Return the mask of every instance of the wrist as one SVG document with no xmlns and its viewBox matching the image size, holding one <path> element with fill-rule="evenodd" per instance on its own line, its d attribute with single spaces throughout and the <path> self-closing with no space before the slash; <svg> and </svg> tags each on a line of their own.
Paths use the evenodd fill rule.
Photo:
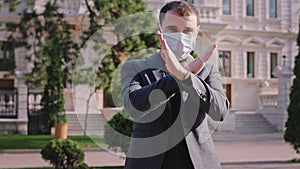
<svg viewBox="0 0 300 169">
<path fill-rule="evenodd" d="M 186 72 L 183 80 L 185 80 L 189 78 L 190 76 L 190 71 L 186 70 Z"/>
<path fill-rule="evenodd" d="M 185 80 L 189 78 L 190 74 L 190 72 L 189 71 L 185 69 L 185 71 L 178 76 L 176 77 L 180 77 L 178 79 L 182 81 L 183 80 Z"/>
</svg>

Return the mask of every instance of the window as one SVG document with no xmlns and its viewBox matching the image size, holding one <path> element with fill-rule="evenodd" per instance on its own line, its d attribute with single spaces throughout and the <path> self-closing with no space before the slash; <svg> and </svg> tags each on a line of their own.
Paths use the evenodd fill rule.
<svg viewBox="0 0 300 169">
<path fill-rule="evenodd" d="M 222 7 L 224 16 L 225 15 L 230 15 L 231 13 L 231 0 L 223 0 L 223 6 Z"/>
<path fill-rule="evenodd" d="M 254 0 L 246 0 L 246 15 L 249 16 L 254 16 Z"/>
<path fill-rule="evenodd" d="M 247 77 L 249 78 L 253 78 L 254 76 L 254 66 L 255 62 L 254 58 L 255 54 L 254 52 L 247 52 Z"/>
<path fill-rule="evenodd" d="M 277 66 L 278 62 L 277 63 L 278 58 L 278 54 L 276 53 L 271 53 L 270 56 L 270 72 L 271 78 L 277 78 L 272 74 L 274 70 Z"/>
<path fill-rule="evenodd" d="M 194 3 L 194 0 L 185 0 L 189 3 Z"/>
<path fill-rule="evenodd" d="M 277 0 L 269 0 L 269 18 L 277 18 Z"/>
<path fill-rule="evenodd" d="M 7 47 L 9 47 L 8 43 L 4 41 L 0 41 L 0 71 L 8 71 L 12 69 L 13 69 L 14 65 L 14 60 L 13 62 L 12 57 L 10 57 L 12 54 L 13 50 L 11 50 Z"/>
<path fill-rule="evenodd" d="M 231 52 L 229 51 L 219 51 L 219 59 L 221 63 L 219 69 L 219 70 L 223 76 L 228 77 L 232 76 L 231 75 Z"/>
</svg>

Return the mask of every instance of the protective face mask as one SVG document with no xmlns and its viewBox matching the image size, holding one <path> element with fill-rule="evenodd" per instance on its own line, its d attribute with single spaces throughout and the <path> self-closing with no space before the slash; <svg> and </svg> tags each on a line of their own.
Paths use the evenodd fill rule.
<svg viewBox="0 0 300 169">
<path fill-rule="evenodd" d="M 197 35 L 193 34 L 190 35 L 179 32 L 169 33 L 164 33 L 166 32 L 162 33 L 164 38 L 166 41 L 169 47 L 176 56 L 179 61 L 180 61 L 186 58 L 190 52 L 194 50 L 195 48 Z"/>
</svg>

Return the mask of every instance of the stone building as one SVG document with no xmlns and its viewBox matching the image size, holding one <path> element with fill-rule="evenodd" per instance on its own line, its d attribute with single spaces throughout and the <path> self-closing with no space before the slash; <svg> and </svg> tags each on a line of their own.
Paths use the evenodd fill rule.
<svg viewBox="0 0 300 169">
<path fill-rule="evenodd" d="M 220 61 L 223 65 L 223 69 L 224 83 L 232 108 L 243 110 L 257 110 L 259 107 L 260 87 L 263 82 L 268 82 L 270 88 L 274 89 L 273 93 L 277 94 L 277 80 L 272 73 L 276 66 L 283 64 L 282 55 L 286 56 L 287 65 L 293 67 L 294 62 L 294 58 L 297 54 L 296 38 L 297 36 L 300 11 L 300 2 L 291 0 L 189 0 L 195 5 L 201 16 L 201 31 L 207 34 L 212 42 L 216 42 L 218 47 L 219 57 Z M 169 1 L 149 0 L 144 0 L 148 5 L 148 9 L 159 12 L 162 5 Z"/>
<path fill-rule="evenodd" d="M 195 5 L 201 16 L 200 20 L 201 24 L 200 29 L 208 36 L 211 41 L 216 43 L 219 57 L 220 72 L 222 72 L 224 89 L 231 104 L 232 112 L 237 112 L 248 114 L 242 123 L 246 123 L 247 118 L 261 116 L 270 123 L 274 129 L 282 131 L 287 115 L 286 110 L 292 74 L 291 70 L 294 65 L 294 59 L 298 52 L 296 41 L 298 30 L 300 11 L 300 1 L 288 0 L 186 0 Z M 162 5 L 170 1 L 148 0 L 143 0 L 148 4 L 148 8 L 158 13 Z M 235 113 L 228 117 L 225 128 L 229 130 L 235 130 Z M 279 66 L 280 72 L 279 74 L 273 71 Z M 283 77 L 281 73 L 285 74 Z"/>
<path fill-rule="evenodd" d="M 5 28 L 6 23 L 11 22 L 18 22 L 22 11 L 28 7 L 27 1 L 23 1 L 21 0 L 19 5 L 17 5 L 15 10 L 10 10 L 10 5 L 3 0 L 0 0 L 0 48 L 1 46 L 0 53 L 0 133 L 17 133 L 28 134 L 37 132 L 39 119 L 33 115 L 40 109 L 41 91 L 29 89 L 24 82 L 23 77 L 24 73 L 31 71 L 32 65 L 25 57 L 26 53 L 31 52 L 24 49 L 15 49 L 15 63 L 10 62 L 8 46 L 7 39 L 7 35 L 8 33 Z M 65 18 L 71 26 L 72 30 L 72 37 L 75 41 L 79 39 L 83 29 L 88 27 L 88 22 L 87 9 L 85 4 L 85 0 L 63 0 L 65 1 L 58 0 L 57 2 L 60 7 L 59 11 L 65 14 Z M 70 89 L 65 89 L 65 97 L 66 99 L 65 110 L 74 110 L 71 96 L 72 94 Z M 47 1 L 48 0 L 35 0 L 32 7 L 38 12 L 42 12 Z M 14 64 L 16 65 L 15 71 L 12 76 L 9 71 Z M 89 1 L 92 5 L 92 1 Z"/>
</svg>

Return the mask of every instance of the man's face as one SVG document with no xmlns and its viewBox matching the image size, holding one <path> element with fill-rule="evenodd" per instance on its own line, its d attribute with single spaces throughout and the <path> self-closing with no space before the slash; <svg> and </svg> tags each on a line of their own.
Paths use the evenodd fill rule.
<svg viewBox="0 0 300 169">
<path fill-rule="evenodd" d="M 199 27 L 197 24 L 197 18 L 195 15 L 185 16 L 180 16 L 173 10 L 167 12 L 162 22 L 162 26 L 161 24 L 162 30 L 163 32 L 167 32 L 170 33 L 175 32 L 179 32 L 187 34 L 197 34 L 199 29 Z"/>
</svg>

